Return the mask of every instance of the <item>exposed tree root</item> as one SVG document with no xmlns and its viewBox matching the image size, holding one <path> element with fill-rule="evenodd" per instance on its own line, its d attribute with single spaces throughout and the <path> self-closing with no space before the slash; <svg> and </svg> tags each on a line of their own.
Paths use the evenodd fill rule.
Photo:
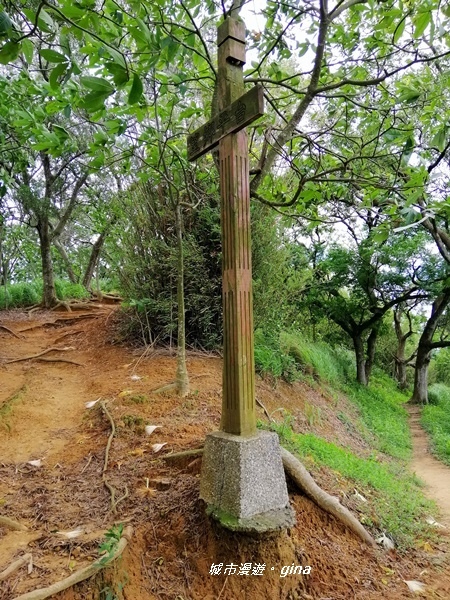
<svg viewBox="0 0 450 600">
<path fill-rule="evenodd" d="M 152 392 L 149 393 L 157 394 L 169 391 L 176 390 L 177 388 L 177 383 L 173 382 L 175 383 L 167 384 L 165 385 L 156 389 L 150 391 Z"/>
<path fill-rule="evenodd" d="M 32 555 L 29 553 L 24 555 L 15 561 L 8 567 L 4 571 L 0 572 L 0 581 L 4 580 L 11 575 L 21 567 L 26 564 L 28 564 L 28 571 L 30 574 L 32 567 Z"/>
<path fill-rule="evenodd" d="M 284 468 L 286 473 L 302 492 L 303 492 L 318 506 L 328 513 L 334 516 L 362 539 L 367 545 L 377 548 L 377 545 L 374 539 L 348 509 L 342 505 L 336 497 L 332 496 L 320 488 L 316 483 L 310 474 L 301 462 L 285 448 L 281 447 L 281 454 Z M 203 448 L 191 450 L 180 452 L 165 456 L 163 460 L 181 461 L 185 458 L 190 459 L 203 454 Z"/>
<path fill-rule="evenodd" d="M 45 588 L 41 588 L 18 596 L 12 600 L 44 600 L 68 588 L 97 574 L 99 570 L 108 566 L 121 556 L 127 545 L 131 540 L 133 531 L 131 526 L 127 526 L 124 530 L 122 535 L 114 551 L 110 554 L 97 560 L 92 564 L 77 571 L 68 577 Z"/>
<path fill-rule="evenodd" d="M 67 332 L 53 340 L 54 345 L 55 344 L 61 341 L 67 337 L 72 336 L 78 335 L 82 333 L 85 333 L 84 330 L 78 330 L 76 331 L 71 331 Z"/>
<path fill-rule="evenodd" d="M 319 487 L 302 463 L 292 454 L 281 446 L 281 454 L 285 471 L 301 490 L 322 509 L 336 517 L 355 533 L 367 544 L 375 548 L 377 547 L 376 542 L 363 526 L 352 514 L 347 508 L 340 504 L 338 498 L 330 495 Z"/>
<path fill-rule="evenodd" d="M 36 359 L 37 359 L 51 352 L 65 352 L 70 351 L 75 349 L 72 347 L 51 347 L 37 354 L 15 359 L 8 360 L 3 364 L 9 364 Z"/>
<path fill-rule="evenodd" d="M 55 362 L 59 362 L 76 365 L 76 366 L 80 366 L 84 367 L 85 365 L 69 359 L 59 358 L 44 358 L 43 357 L 35 359 L 42 362 L 50 362 L 54 363 Z"/>
<path fill-rule="evenodd" d="M 118 499 L 115 498 L 116 492 L 115 488 L 106 480 L 106 475 L 109 459 L 109 454 L 113 438 L 116 430 L 114 421 L 103 400 L 100 404 L 102 410 L 109 420 L 111 425 L 111 432 L 106 445 L 104 464 L 102 474 L 102 480 L 106 488 L 110 494 L 110 500 L 111 510 L 115 515 L 117 512 L 117 505 L 122 501 L 127 498 L 129 494 L 128 488 L 125 484 L 125 493 Z"/>
<path fill-rule="evenodd" d="M 9 333 L 18 339 L 23 339 L 23 336 L 18 335 L 18 334 L 9 328 L 5 326 L 0 324 L 0 329 L 7 331 Z"/>
<path fill-rule="evenodd" d="M 47 327 L 59 327 L 61 323 L 72 324 L 80 320 L 89 319 L 96 319 L 100 316 L 96 314 L 85 314 L 87 315 L 82 315 L 65 317 L 61 317 L 54 320 L 36 324 L 29 327 L 24 328 L 20 330 L 20 333 L 40 328 Z"/>
<path fill-rule="evenodd" d="M 0 526 L 6 527 L 6 528 L 18 531 L 27 531 L 28 529 L 26 526 L 5 516 L 0 515 Z"/>
</svg>

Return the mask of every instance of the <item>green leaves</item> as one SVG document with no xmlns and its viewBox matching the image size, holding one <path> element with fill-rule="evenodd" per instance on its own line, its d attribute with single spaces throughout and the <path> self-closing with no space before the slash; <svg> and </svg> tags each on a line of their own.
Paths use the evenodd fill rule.
<svg viewBox="0 0 450 600">
<path fill-rule="evenodd" d="M 54 50 L 50 49 L 43 49 L 41 50 L 40 51 L 40 55 L 47 61 L 51 63 L 64 63 L 68 62 L 69 58 L 64 55 Z"/>
<path fill-rule="evenodd" d="M 141 80 L 137 74 L 135 73 L 133 77 L 133 81 L 128 98 L 128 104 L 132 105 L 137 103 L 140 99 L 143 93 L 143 85 Z"/>
<path fill-rule="evenodd" d="M 18 56 L 20 52 L 21 48 L 21 44 L 11 41 L 9 41 L 4 44 L 0 50 L 0 64 L 6 65 L 10 62 L 14 61 Z"/>
<path fill-rule="evenodd" d="M 12 26 L 12 22 L 8 15 L 4 11 L 0 11 L 0 36 L 4 36 L 7 35 Z"/>
<path fill-rule="evenodd" d="M 105 94 L 109 95 L 113 93 L 114 89 L 110 83 L 106 79 L 94 76 L 81 76 L 80 80 L 83 86 L 91 90 Z"/>
<path fill-rule="evenodd" d="M 413 35 L 416 39 L 422 36 L 428 26 L 431 22 L 432 18 L 432 14 L 430 10 L 425 11 L 417 13 L 417 15 L 413 18 L 413 22 L 415 26 Z"/>
<path fill-rule="evenodd" d="M 89 112 L 94 112 L 103 109 L 105 100 L 110 96 L 110 92 L 103 92 L 98 91 L 89 93 L 85 96 L 80 104 L 80 108 L 87 110 Z"/>
</svg>

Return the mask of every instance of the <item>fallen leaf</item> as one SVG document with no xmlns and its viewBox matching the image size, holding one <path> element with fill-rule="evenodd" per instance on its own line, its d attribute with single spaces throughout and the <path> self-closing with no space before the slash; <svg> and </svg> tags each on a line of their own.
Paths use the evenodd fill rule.
<svg viewBox="0 0 450 600">
<path fill-rule="evenodd" d="M 382 568 L 386 574 L 390 576 L 395 574 L 395 571 L 392 569 L 388 567 L 382 566 Z"/>
<path fill-rule="evenodd" d="M 137 489 L 137 493 L 142 497 L 152 497 L 156 495 L 156 490 L 152 488 L 146 487 L 142 487 Z"/>
<path fill-rule="evenodd" d="M 118 394 L 118 397 L 124 397 L 132 394 L 134 392 L 131 390 L 124 390 Z"/>
<path fill-rule="evenodd" d="M 151 435 L 157 428 L 161 428 L 161 426 L 159 426 L 147 425 L 145 428 L 145 432 L 147 435 Z"/>
<path fill-rule="evenodd" d="M 434 527 L 446 529 L 446 526 L 439 523 L 432 517 L 428 517 L 426 520 L 426 522 L 430 525 Z"/>
<path fill-rule="evenodd" d="M 29 461 L 26 463 L 32 466 L 37 467 L 39 467 L 38 468 L 42 466 L 42 461 L 43 460 L 40 459 L 36 460 Z"/>
<path fill-rule="evenodd" d="M 134 381 L 138 381 L 142 379 L 142 377 L 136 374 L 134 374 L 130 376 L 130 379 Z"/>
<path fill-rule="evenodd" d="M 391 539 L 384 534 L 383 535 L 378 538 L 377 538 L 376 542 L 381 545 L 383 545 L 385 549 L 390 550 L 391 550 L 395 549 L 395 545 Z"/>
<path fill-rule="evenodd" d="M 134 456 L 143 456 L 143 455 L 146 450 L 142 448 L 138 448 L 128 453 L 131 455 Z"/>
<path fill-rule="evenodd" d="M 154 444 L 151 446 L 154 453 L 156 453 L 160 451 L 167 443 L 160 443 L 158 444 Z"/>
<path fill-rule="evenodd" d="M 96 404 L 100 399 L 101 398 L 96 399 L 98 400 L 92 401 L 85 403 L 85 407 L 88 409 L 91 408 L 96 405 Z"/>
<path fill-rule="evenodd" d="M 426 585 L 421 582 L 414 580 L 404 580 L 404 582 L 412 592 L 417 593 L 421 593 L 425 591 L 425 586 Z"/>
<path fill-rule="evenodd" d="M 357 499 L 365 503 L 367 502 L 367 499 L 363 496 L 355 489 L 354 491 L 354 495 L 356 498 Z"/>
<path fill-rule="evenodd" d="M 56 531 L 57 535 L 59 535 L 68 539 L 73 539 L 80 536 L 83 532 L 83 529 L 79 528 L 74 530 L 65 532 L 66 531 Z"/>
</svg>

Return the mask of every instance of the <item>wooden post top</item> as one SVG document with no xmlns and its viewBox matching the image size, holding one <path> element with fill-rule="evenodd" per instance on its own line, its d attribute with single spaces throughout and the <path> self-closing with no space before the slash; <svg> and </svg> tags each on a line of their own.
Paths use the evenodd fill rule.
<svg viewBox="0 0 450 600">
<path fill-rule="evenodd" d="M 219 47 L 219 51 L 224 57 L 226 61 L 233 65 L 241 67 L 245 64 L 245 24 L 240 20 L 229 17 L 218 27 L 217 34 L 217 46 Z"/>
</svg>

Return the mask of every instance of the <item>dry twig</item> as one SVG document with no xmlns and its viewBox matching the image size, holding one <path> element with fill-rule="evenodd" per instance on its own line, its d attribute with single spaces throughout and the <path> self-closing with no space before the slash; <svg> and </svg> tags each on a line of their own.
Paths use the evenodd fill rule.
<svg viewBox="0 0 450 600">
<path fill-rule="evenodd" d="M 45 588 L 41 588 L 18 596 L 12 600 L 44 600 L 49 597 L 53 596 L 66 589 L 97 574 L 99 570 L 108 566 L 119 557 L 120 557 L 131 539 L 133 531 L 131 526 L 126 527 L 118 544 L 114 551 L 107 558 L 103 557 L 97 560 L 92 564 L 77 571 L 68 577 Z"/>
<path fill-rule="evenodd" d="M 28 564 L 28 571 L 30 574 L 32 567 L 32 556 L 29 552 L 15 561 L 8 567 L 4 571 L 0 572 L 0 581 L 4 581 L 8 577 L 16 571 L 23 565 Z"/>
<path fill-rule="evenodd" d="M 8 517 L 0 515 L 0 526 L 2 526 L 13 530 L 20 531 L 26 531 L 29 529 L 24 525 L 23 525 L 18 522 L 13 520 Z"/>
<path fill-rule="evenodd" d="M 115 498 L 116 491 L 114 487 L 107 481 L 106 477 L 106 473 L 108 465 L 109 459 L 109 454 L 112 442 L 116 431 L 115 424 L 113 418 L 111 414 L 107 408 L 105 403 L 103 400 L 100 405 L 104 413 L 108 418 L 110 422 L 111 426 L 111 432 L 108 439 L 105 451 L 105 456 L 103 469 L 102 474 L 102 479 L 105 486 L 108 490 L 110 494 L 111 511 L 115 514 L 117 511 L 117 505 L 122 501 L 127 498 L 129 494 L 127 486 L 125 484 L 125 491 L 123 495 L 117 501 Z"/>
</svg>

